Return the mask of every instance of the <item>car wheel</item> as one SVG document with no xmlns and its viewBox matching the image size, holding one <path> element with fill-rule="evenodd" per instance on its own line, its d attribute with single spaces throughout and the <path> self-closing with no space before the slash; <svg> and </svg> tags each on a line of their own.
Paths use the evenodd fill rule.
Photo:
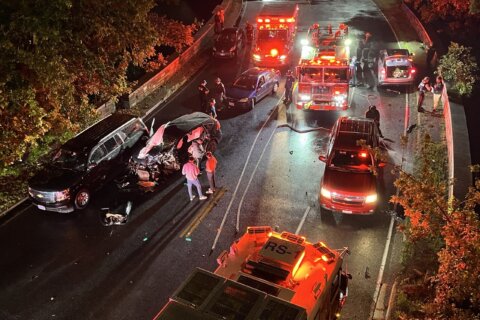
<svg viewBox="0 0 480 320">
<path fill-rule="evenodd" d="M 278 90 L 279 86 L 278 83 L 275 83 L 272 90 L 272 95 L 275 95 Z"/>
<path fill-rule="evenodd" d="M 206 151 L 208 151 L 212 152 L 212 153 L 216 151 L 218 143 L 216 140 L 212 140 L 207 144 Z"/>
<path fill-rule="evenodd" d="M 79 210 L 85 209 L 88 205 L 90 201 L 90 192 L 85 188 L 81 188 L 76 194 L 74 201 L 75 208 Z"/>
<path fill-rule="evenodd" d="M 250 101 L 250 110 L 252 110 L 256 107 L 255 106 L 256 103 L 254 98 L 253 97 Z"/>
</svg>

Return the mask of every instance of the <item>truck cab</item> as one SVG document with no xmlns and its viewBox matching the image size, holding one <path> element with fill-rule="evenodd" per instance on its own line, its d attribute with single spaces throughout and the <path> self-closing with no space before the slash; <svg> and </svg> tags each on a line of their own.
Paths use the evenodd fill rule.
<svg viewBox="0 0 480 320">
<path fill-rule="evenodd" d="M 288 64 L 290 59 L 291 54 L 294 48 L 294 40 L 296 32 L 298 12 L 298 5 L 282 3 L 283 4 L 268 4 L 264 5 L 256 20 L 257 25 L 256 38 L 253 55 L 253 63 L 258 66 L 273 67 L 283 66 Z"/>
</svg>

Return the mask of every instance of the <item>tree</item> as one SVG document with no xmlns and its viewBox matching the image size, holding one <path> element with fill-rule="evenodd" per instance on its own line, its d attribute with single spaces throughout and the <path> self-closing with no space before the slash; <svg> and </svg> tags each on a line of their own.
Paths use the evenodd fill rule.
<svg viewBox="0 0 480 320">
<path fill-rule="evenodd" d="M 48 149 L 47 143 L 57 140 L 64 140 L 95 119 L 94 103 L 128 92 L 130 88 L 126 78 L 126 70 L 130 63 L 150 70 L 159 68 L 165 61 L 163 56 L 155 51 L 155 46 L 168 45 L 179 51 L 193 42 L 192 33 L 195 29 L 194 25 L 185 26 L 178 22 L 153 14 L 155 0 L 106 0 L 102 1 L 84 0 L 52 0 L 26 1 L 4 0 L 0 9 L 0 111 L 0 169 L 4 169 L 14 162 L 25 157 L 28 152 L 40 145 Z"/>
<path fill-rule="evenodd" d="M 457 92 L 462 96 L 469 96 L 472 92 L 475 84 L 478 77 L 477 74 L 479 70 L 475 57 L 471 53 L 472 49 L 451 41 L 447 54 L 441 57 L 438 68 L 438 73 L 442 75 L 445 80 L 452 83 L 452 89 Z"/>
</svg>

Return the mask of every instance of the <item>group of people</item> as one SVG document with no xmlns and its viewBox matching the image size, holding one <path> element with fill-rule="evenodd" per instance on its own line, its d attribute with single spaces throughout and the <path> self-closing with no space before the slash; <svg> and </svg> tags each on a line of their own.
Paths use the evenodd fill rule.
<svg viewBox="0 0 480 320">
<path fill-rule="evenodd" d="M 224 85 L 218 76 L 215 80 L 214 87 L 212 90 L 212 94 L 210 94 L 210 90 L 207 86 L 207 82 L 208 81 L 204 80 L 199 84 L 198 89 L 199 94 L 200 106 L 201 110 L 216 119 L 217 117 L 217 106 L 222 107 L 226 96 L 226 90 Z"/>
<path fill-rule="evenodd" d="M 189 149 L 190 155 L 187 163 L 184 164 L 182 168 L 182 174 L 186 176 L 188 193 L 191 201 L 196 197 L 193 193 L 192 186 L 195 186 L 200 200 L 205 200 L 208 198 L 203 193 L 201 184 L 198 176 L 201 174 L 200 166 L 204 155 L 206 156 L 205 170 L 207 174 L 207 178 L 209 183 L 209 188 L 206 192 L 206 194 L 213 194 L 216 190 L 215 173 L 217 165 L 217 160 L 211 151 L 205 152 L 201 139 L 195 139 L 192 143 Z"/>
<path fill-rule="evenodd" d="M 433 92 L 433 108 L 432 112 L 436 112 L 439 104 L 441 100 L 442 93 L 444 89 L 444 84 L 442 76 L 437 76 L 434 84 L 432 85 L 430 82 L 430 78 L 426 77 L 422 80 L 418 86 L 419 94 L 418 98 L 417 111 L 420 112 L 425 112 L 425 109 L 423 108 L 423 104 L 425 96 L 425 93 L 429 92 Z"/>
</svg>

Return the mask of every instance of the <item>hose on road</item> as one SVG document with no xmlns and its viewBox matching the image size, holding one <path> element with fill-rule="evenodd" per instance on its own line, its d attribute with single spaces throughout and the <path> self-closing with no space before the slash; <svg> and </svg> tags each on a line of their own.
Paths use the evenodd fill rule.
<svg viewBox="0 0 480 320">
<path fill-rule="evenodd" d="M 314 128 L 306 130 L 299 130 L 295 128 L 288 124 L 281 124 L 283 125 L 278 125 L 277 128 L 280 128 L 285 127 L 289 128 L 294 131 L 298 133 L 306 133 L 316 131 L 328 131 L 330 132 L 331 130 L 327 128 L 321 127 Z"/>
</svg>

